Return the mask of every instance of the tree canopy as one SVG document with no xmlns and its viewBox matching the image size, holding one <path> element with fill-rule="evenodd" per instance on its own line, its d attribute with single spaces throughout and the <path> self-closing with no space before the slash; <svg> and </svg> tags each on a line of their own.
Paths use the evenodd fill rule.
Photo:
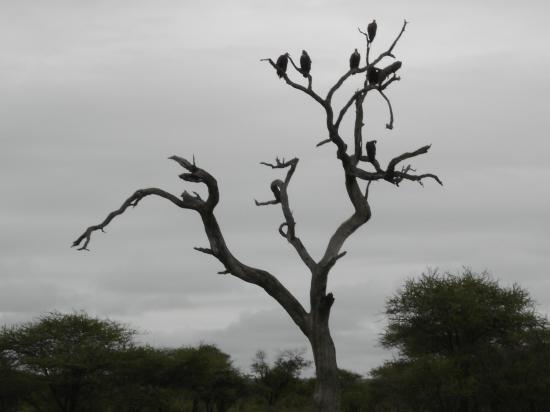
<svg viewBox="0 0 550 412">
<path fill-rule="evenodd" d="M 255 383 L 254 388 L 255 393 L 265 404 L 269 411 L 273 410 L 280 402 L 285 397 L 296 397 L 301 392 L 307 392 L 307 387 L 301 384 L 300 380 L 300 376 L 304 369 L 309 367 L 312 363 L 304 358 L 303 351 L 293 350 L 281 351 L 272 364 L 268 362 L 266 353 L 261 350 L 256 353 L 251 366 Z"/>
<path fill-rule="evenodd" d="M 284 350 L 270 362 L 265 352 L 258 351 L 251 364 L 251 375 L 244 374 L 234 367 L 230 356 L 212 344 L 174 348 L 155 348 L 135 343 L 135 331 L 114 321 L 98 319 L 83 313 L 64 314 L 52 312 L 31 322 L 0 328 L 0 412 L 113 412 L 227 412 L 248 411 L 307 412 L 315 408 L 311 399 L 316 383 L 316 378 L 302 378 L 301 373 L 311 364 L 300 350 Z M 366 378 L 352 371 L 338 370 L 342 412 L 414 411 L 487 412 L 550 411 L 550 325 L 546 318 L 536 312 L 534 303 L 528 292 L 517 285 L 504 287 L 488 275 L 466 270 L 460 274 L 431 272 L 410 280 L 386 302 L 387 327 L 381 338 L 382 346 L 396 351 L 396 358 L 371 371 L 370 377 Z"/>
<path fill-rule="evenodd" d="M 550 373 L 545 366 L 550 359 L 550 332 L 547 319 L 536 313 L 533 302 L 527 291 L 517 285 L 502 287 L 486 273 L 478 274 L 466 269 L 462 274 L 432 272 L 406 282 L 405 287 L 387 300 L 385 312 L 388 318 L 388 325 L 381 338 L 382 346 L 399 350 L 399 358 L 373 371 L 373 385 L 381 403 L 388 403 L 396 410 L 457 411 L 490 411 L 547 410 L 550 406 Z"/>
<path fill-rule="evenodd" d="M 44 403 L 53 402 L 62 412 L 93 409 L 93 404 L 98 398 L 96 389 L 105 381 L 105 376 L 111 369 L 119 352 L 131 346 L 135 332 L 113 321 L 97 319 L 83 313 L 63 314 L 54 312 L 42 316 L 36 321 L 9 327 L 3 327 L 0 334 L 0 352 L 4 361 L 10 364 L 13 372 L 30 374 L 36 380 L 41 382 L 48 388 L 47 395 L 41 392 L 36 402 Z"/>
</svg>

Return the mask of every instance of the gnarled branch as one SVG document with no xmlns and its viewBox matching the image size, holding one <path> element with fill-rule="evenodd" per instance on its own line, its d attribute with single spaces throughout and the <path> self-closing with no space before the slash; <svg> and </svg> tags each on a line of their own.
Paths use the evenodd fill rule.
<svg viewBox="0 0 550 412">
<path fill-rule="evenodd" d="M 207 186 L 209 195 L 207 200 L 203 202 L 201 207 L 211 211 L 215 208 L 219 201 L 219 192 L 216 179 L 206 171 L 196 166 L 193 158 L 193 163 L 181 157 L 174 155 L 168 158 L 175 161 L 190 173 L 185 173 L 178 175 L 182 180 L 195 183 L 203 183 Z M 197 194 L 194 198 L 201 198 Z M 184 192 L 183 196 L 188 192 Z"/>
<path fill-rule="evenodd" d="M 286 176 L 284 182 L 280 180 L 276 180 L 272 183 L 271 188 L 275 196 L 275 200 L 267 202 L 255 202 L 259 206 L 270 204 L 275 204 L 280 203 L 285 220 L 279 227 L 279 232 L 294 248 L 302 260 L 311 271 L 314 271 L 316 264 L 304 245 L 300 239 L 295 235 L 295 227 L 296 225 L 293 214 L 290 208 L 288 196 L 288 186 L 297 166 L 299 159 L 295 158 L 287 161 L 276 158 L 275 163 L 262 162 L 260 163 L 274 169 L 278 169 L 289 168 Z M 282 229 L 286 227 L 286 232 Z"/>
<path fill-rule="evenodd" d="M 378 89 L 378 90 L 381 95 L 385 100 L 387 103 L 389 109 L 390 119 L 389 123 L 386 124 L 386 128 L 391 130 L 392 129 L 393 129 L 394 118 L 392 106 L 390 101 L 387 96 L 383 93 L 382 88 Z"/>
<path fill-rule="evenodd" d="M 91 226 L 73 242 L 73 247 L 80 246 L 78 250 L 86 250 L 93 232 L 97 230 L 102 230 L 117 216 L 125 212 L 130 206 L 135 207 L 142 198 L 151 195 L 156 195 L 167 199 L 180 208 L 196 210 L 201 216 L 206 234 L 210 244 L 210 248 L 195 247 L 195 250 L 214 256 L 224 265 L 225 270 L 220 273 L 229 273 L 242 280 L 260 286 L 282 306 L 307 337 L 310 333 L 310 326 L 309 315 L 297 299 L 271 274 L 264 270 L 245 265 L 234 257 L 227 246 L 220 228 L 214 215 L 214 209 L 219 200 L 219 193 L 216 179 L 212 175 L 185 159 L 178 156 L 169 157 L 189 172 L 179 175 L 183 180 L 196 183 L 203 183 L 207 185 L 209 195 L 207 200 L 201 200 L 197 195 L 193 196 L 185 191 L 181 199 L 169 193 L 157 188 L 142 189 L 137 191 L 128 198 L 120 208 L 110 213 L 104 221 L 98 225 Z"/>
<path fill-rule="evenodd" d="M 404 167 L 401 171 L 396 171 L 395 168 L 398 164 L 404 160 L 423 154 L 427 153 L 431 146 L 432 145 L 426 145 L 412 152 L 406 152 L 394 158 L 389 162 L 386 170 L 381 169 L 377 161 L 373 161 L 363 156 L 359 160 L 371 162 L 377 170 L 376 172 L 368 172 L 357 167 L 353 167 L 352 174 L 360 179 L 368 181 L 374 181 L 382 179 L 397 185 L 403 180 L 417 181 L 422 185 L 422 179 L 431 178 L 435 180 L 442 185 L 442 181 L 435 174 L 427 174 L 415 175 L 408 173 L 411 171 L 415 171 L 409 166 Z"/>
<path fill-rule="evenodd" d="M 135 207 L 144 197 L 152 195 L 158 196 L 167 199 L 180 208 L 184 208 L 196 210 L 202 205 L 202 203 L 193 198 L 187 198 L 179 199 L 175 196 L 163 190 L 156 188 L 149 188 L 145 189 L 140 189 L 136 191 L 129 197 L 125 200 L 121 207 L 108 214 L 104 221 L 97 225 L 90 226 L 73 242 L 72 247 L 78 247 L 78 250 L 87 250 L 88 245 L 91 240 L 92 233 L 99 230 L 104 232 L 104 228 L 116 217 L 122 214 L 130 207 Z"/>
</svg>

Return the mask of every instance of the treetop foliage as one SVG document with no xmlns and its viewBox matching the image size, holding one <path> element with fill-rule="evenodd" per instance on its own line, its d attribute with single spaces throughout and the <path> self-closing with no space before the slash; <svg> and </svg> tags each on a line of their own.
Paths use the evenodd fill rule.
<svg viewBox="0 0 550 412">
<path fill-rule="evenodd" d="M 550 362 L 550 328 L 546 318 L 536 313 L 533 301 L 526 290 L 515 284 L 510 287 L 503 287 L 486 273 L 477 274 L 467 269 L 461 274 L 430 272 L 417 279 L 408 280 L 403 288 L 386 301 L 388 325 L 380 340 L 384 347 L 398 349 L 400 357 L 372 371 L 370 386 L 373 402 L 383 410 L 392 411 L 525 411 L 550 411 L 550 376 L 547 366 Z"/>
<path fill-rule="evenodd" d="M 265 352 L 259 350 L 251 361 L 251 375 L 244 374 L 234 367 L 230 356 L 214 345 L 204 344 L 192 347 L 160 348 L 139 345 L 134 342 L 135 331 L 114 321 L 97 319 L 84 313 L 62 314 L 54 311 L 33 321 L 0 329 L 0 412 L 245 412 L 309 412 L 316 379 L 301 377 L 301 372 L 311 364 L 300 350 L 285 350 L 269 361 Z M 404 412 L 431 411 L 462 412 L 466 411 L 485 412 L 549 411 L 550 407 L 550 330 L 547 319 L 537 313 L 528 292 L 517 285 L 503 287 L 486 273 L 477 274 L 467 269 L 461 274 L 430 272 L 408 282 L 385 302 L 389 325 L 381 339 L 386 348 L 398 348 L 400 356 L 372 370 L 368 379 L 352 371 L 338 370 L 338 382 L 342 392 L 342 412 Z"/>
<path fill-rule="evenodd" d="M 533 302 L 526 291 L 516 284 L 508 288 L 502 287 L 486 273 L 476 274 L 467 268 L 463 274 L 440 273 L 436 271 L 425 273 L 418 279 L 411 279 L 406 282 L 404 288 L 388 299 L 386 305 L 386 314 L 389 322 L 388 327 L 381 340 L 384 346 L 390 348 L 398 348 L 403 356 L 414 357 L 430 354 L 447 355 L 461 352 L 466 353 L 481 345 L 504 345 L 520 341 L 527 330 L 537 330 L 547 327 L 547 320 L 536 314 Z"/>
</svg>

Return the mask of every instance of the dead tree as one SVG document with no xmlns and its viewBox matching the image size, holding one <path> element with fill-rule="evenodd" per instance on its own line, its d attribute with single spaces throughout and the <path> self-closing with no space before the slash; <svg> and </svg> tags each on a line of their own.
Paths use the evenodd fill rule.
<svg viewBox="0 0 550 412">
<path fill-rule="evenodd" d="M 285 220 L 278 228 L 279 234 L 289 242 L 311 273 L 310 306 L 308 311 L 275 276 L 265 270 L 247 265 L 234 256 L 226 243 L 214 212 L 220 199 L 216 178 L 193 162 L 178 156 L 170 156 L 186 171 L 178 176 L 186 182 L 206 184 L 208 196 L 204 199 L 195 192 L 191 193 L 185 191 L 179 197 L 158 188 L 139 189 L 125 200 L 121 207 L 109 214 L 103 222 L 88 228 L 74 241 L 73 246 L 81 250 L 87 250 L 93 233 L 106 227 L 116 217 L 124 213 L 128 208 L 137 206 L 142 199 L 152 195 L 164 198 L 179 208 L 196 211 L 201 217 L 210 247 L 194 247 L 198 251 L 210 255 L 219 260 L 224 267 L 220 274 L 229 274 L 262 288 L 280 304 L 309 341 L 313 352 L 317 378 L 314 400 L 318 412 L 338 412 L 340 408 L 340 391 L 337 378 L 337 365 L 335 348 L 329 329 L 329 318 L 334 300 L 333 293 L 327 293 L 327 281 L 330 270 L 347 252 L 341 250 L 348 237 L 371 219 L 371 208 L 369 204 L 369 186 L 376 181 L 386 181 L 397 186 L 404 181 L 414 181 L 422 184 L 424 179 L 432 179 L 443 184 L 435 174 L 416 174 L 410 165 L 400 166 L 403 161 L 428 152 L 430 145 L 396 156 L 383 168 L 378 161 L 363 154 L 363 138 L 362 134 L 364 114 L 363 104 L 368 92 L 378 92 L 388 104 L 390 119 L 387 128 L 393 129 L 393 112 L 391 104 L 384 92 L 390 85 L 400 79 L 395 72 L 402 66 L 393 63 L 388 70 L 369 70 L 375 74 L 384 74 L 369 82 L 366 75 L 369 67 L 373 68 L 387 57 L 395 58 L 393 51 L 408 24 L 405 20 L 399 33 L 388 49 L 370 62 L 369 58 L 371 43 L 368 35 L 359 29 L 366 39 L 366 64 L 358 68 L 348 70 L 330 89 L 325 97 L 321 97 L 313 88 L 311 74 L 302 72 L 289 56 L 290 61 L 296 72 L 307 79 L 307 84 L 303 85 L 292 80 L 286 71 L 282 72 L 272 59 L 265 59 L 281 76 L 287 84 L 312 98 L 324 109 L 328 137 L 316 146 L 331 143 L 336 146 L 336 157 L 342 165 L 347 194 L 354 209 L 353 214 L 342 222 L 331 237 L 323 255 L 319 260 L 314 259 L 296 233 L 296 224 L 290 206 L 288 195 L 288 187 L 298 164 L 299 158 L 288 160 L 276 158 L 274 163 L 261 162 L 268 167 L 287 170 L 284 179 L 272 181 L 271 186 L 274 199 L 262 202 L 255 201 L 257 206 L 280 205 Z M 364 86 L 352 94 L 343 106 L 337 111 L 333 106 L 332 98 L 344 82 L 354 74 L 365 73 Z M 351 106 L 356 107 L 353 132 L 353 148 L 349 150 L 339 127 Z"/>
</svg>

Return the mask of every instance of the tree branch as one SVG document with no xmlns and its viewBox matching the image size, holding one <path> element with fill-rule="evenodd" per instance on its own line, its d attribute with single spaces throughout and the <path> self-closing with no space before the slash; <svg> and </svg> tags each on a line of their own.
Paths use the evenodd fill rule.
<svg viewBox="0 0 550 412">
<path fill-rule="evenodd" d="M 303 76 L 304 74 L 304 73 L 294 62 L 294 61 L 289 54 L 288 58 L 290 61 L 295 70 Z M 308 73 L 306 76 L 308 80 L 308 85 L 307 89 L 310 90 L 312 90 L 312 78 L 311 74 Z"/>
<path fill-rule="evenodd" d="M 359 98 L 364 99 L 368 91 L 372 90 L 374 87 L 369 85 L 365 88 L 358 90 L 353 94 L 340 111 L 337 119 L 334 125 L 335 128 L 338 129 L 340 125 L 341 122 L 350 106 Z"/>
<path fill-rule="evenodd" d="M 355 159 L 359 159 L 362 154 L 362 129 L 364 125 L 363 121 L 364 115 L 363 106 L 364 98 L 366 97 L 366 93 L 359 96 L 355 101 L 356 111 L 354 131 L 354 153 Z"/>
<path fill-rule="evenodd" d="M 122 214 L 130 207 L 135 207 L 145 196 L 154 195 L 167 199 L 180 208 L 184 208 L 198 210 L 201 204 L 194 198 L 189 198 L 179 199 L 175 196 L 163 190 L 156 188 L 139 189 L 125 200 L 121 207 L 108 214 L 104 221 L 97 225 L 90 226 L 73 242 L 72 247 L 78 247 L 78 250 L 88 250 L 87 247 L 91 239 L 92 233 L 98 230 L 103 231 L 106 226 L 116 217 Z"/>
<path fill-rule="evenodd" d="M 207 186 L 209 195 L 207 200 L 201 203 L 205 209 L 212 211 L 219 202 L 219 192 L 216 179 L 206 171 L 197 167 L 194 158 L 192 163 L 185 159 L 175 155 L 168 158 L 180 164 L 185 169 L 189 171 L 189 173 L 184 173 L 179 176 L 182 180 L 197 183 L 203 183 Z M 201 197 L 195 196 L 196 199 Z M 184 192 L 184 194 L 188 192 Z"/>
<path fill-rule="evenodd" d="M 378 90 L 382 97 L 384 98 L 388 105 L 390 115 L 390 119 L 389 123 L 386 124 L 386 128 L 391 130 L 392 129 L 393 129 L 394 118 L 392 106 L 390 101 L 386 95 L 383 92 L 381 88 L 378 89 Z"/>
<path fill-rule="evenodd" d="M 326 101 L 319 96 L 319 95 L 312 90 L 311 85 L 311 80 L 310 80 L 307 88 L 299 84 L 294 82 L 290 79 L 286 73 L 282 73 L 286 83 L 292 87 L 301 91 L 307 94 L 317 101 L 321 106 L 326 107 Z M 261 59 L 261 61 L 268 61 L 275 70 L 277 70 L 277 66 L 270 57 L 266 59 Z M 291 59 L 290 59 L 295 67 L 296 67 Z M 308 77 L 311 79 L 311 76 Z M 297 71 L 301 72 L 300 70 Z"/>
<path fill-rule="evenodd" d="M 399 81 L 402 79 L 394 73 L 392 77 L 385 83 L 384 83 L 377 89 L 380 90 L 385 90 L 389 85 L 395 81 Z"/>
<path fill-rule="evenodd" d="M 305 335 L 309 336 L 311 331 L 309 319 L 309 315 L 297 299 L 278 280 L 275 276 L 264 270 L 255 268 L 244 264 L 232 255 L 226 244 L 218 223 L 213 213 L 202 213 L 201 215 L 206 233 L 210 243 L 210 248 L 215 256 L 226 268 L 222 273 L 228 273 L 246 282 L 254 284 L 261 287 L 281 305 Z"/>
<path fill-rule="evenodd" d="M 275 200 L 270 202 L 255 203 L 259 206 L 267 204 L 276 204 L 280 202 L 285 221 L 279 228 L 279 232 L 295 249 L 301 259 L 312 272 L 315 268 L 316 264 L 315 262 L 300 239 L 295 235 L 295 228 L 296 224 L 289 205 L 288 192 L 288 186 L 297 166 L 299 159 L 295 158 L 287 161 L 276 158 L 275 164 L 264 162 L 260 163 L 274 169 L 278 169 L 289 168 L 286 176 L 284 182 L 280 180 L 276 180 L 272 183 L 271 187 L 275 195 Z M 282 229 L 285 227 L 287 228 L 286 232 Z"/>
<path fill-rule="evenodd" d="M 422 179 L 430 178 L 433 179 L 443 187 L 443 183 L 437 175 L 433 174 L 412 175 L 407 173 L 401 172 L 394 172 L 395 178 L 396 178 L 395 183 L 397 184 L 404 180 L 417 181 L 420 185 L 424 186 L 423 185 Z"/>
<path fill-rule="evenodd" d="M 332 141 L 329 137 L 328 139 L 325 139 L 316 144 L 316 147 L 319 147 L 323 145 L 331 142 Z"/>
<path fill-rule="evenodd" d="M 169 158 L 175 161 L 189 172 L 179 176 L 184 180 L 199 183 L 203 183 L 207 185 L 209 195 L 206 201 L 200 200 L 198 196 L 184 192 L 181 199 L 169 193 L 157 188 L 142 189 L 137 191 L 128 198 L 120 208 L 110 213 L 104 221 L 98 225 L 91 226 L 73 242 L 73 247 L 80 246 L 78 250 L 86 250 L 93 232 L 98 230 L 102 230 L 117 216 L 125 212 L 130 206 L 135 207 L 143 197 L 152 195 L 160 196 L 169 200 L 180 208 L 196 210 L 200 214 L 211 248 L 195 247 L 195 250 L 214 256 L 224 265 L 225 269 L 222 273 L 229 273 L 242 280 L 260 286 L 282 306 L 305 335 L 309 337 L 310 329 L 309 315 L 300 303 L 273 275 L 266 271 L 245 265 L 232 255 L 227 246 L 220 228 L 214 215 L 214 209 L 219 200 L 219 193 L 216 179 L 206 171 L 185 159 L 177 156 L 173 156 Z"/>
<path fill-rule="evenodd" d="M 353 167 L 352 174 L 358 178 L 369 182 L 383 179 L 393 184 L 398 185 L 403 180 L 417 181 L 422 185 L 422 179 L 431 178 L 435 180 L 442 185 L 441 180 L 436 175 L 432 174 L 413 175 L 408 172 L 414 171 L 410 165 L 405 167 L 400 171 L 395 171 L 395 167 L 404 160 L 423 154 L 427 153 L 431 146 L 432 145 L 426 145 L 413 152 L 407 152 L 392 159 L 388 164 L 386 171 L 381 169 L 377 161 L 373 162 L 363 156 L 360 159 L 374 164 L 377 170 L 376 172 L 368 172 L 357 167 Z"/>
<path fill-rule="evenodd" d="M 395 166 L 404 160 L 423 154 L 427 153 L 431 147 L 431 144 L 422 147 L 418 149 L 413 152 L 407 152 L 400 155 L 392 159 L 388 164 L 387 171 L 391 173 L 395 170 Z"/>
<path fill-rule="evenodd" d="M 338 254 L 329 260 L 328 264 L 329 268 L 330 268 L 336 264 L 337 260 L 338 260 L 346 255 L 348 253 L 345 251 Z"/>
<path fill-rule="evenodd" d="M 408 23 L 405 19 L 402 27 L 399 33 L 391 45 L 389 49 L 379 55 L 370 65 L 374 66 L 375 65 L 381 61 L 384 57 L 389 57 L 396 58 L 393 54 L 393 50 L 403 34 Z"/>
<path fill-rule="evenodd" d="M 255 205 L 258 206 L 265 206 L 279 204 L 280 202 L 280 200 L 276 200 L 276 199 L 268 201 L 265 201 L 261 202 L 254 199 Z"/>
<path fill-rule="evenodd" d="M 214 255 L 213 251 L 209 248 L 198 247 L 194 247 L 194 249 L 202 253 L 210 255 Z"/>
<path fill-rule="evenodd" d="M 325 99 L 328 104 L 330 104 L 333 96 L 334 94 L 350 76 L 356 74 L 365 72 L 367 70 L 367 66 L 364 66 L 364 67 L 353 70 L 351 69 L 346 72 L 331 88 L 327 94 L 326 99 Z"/>
</svg>

